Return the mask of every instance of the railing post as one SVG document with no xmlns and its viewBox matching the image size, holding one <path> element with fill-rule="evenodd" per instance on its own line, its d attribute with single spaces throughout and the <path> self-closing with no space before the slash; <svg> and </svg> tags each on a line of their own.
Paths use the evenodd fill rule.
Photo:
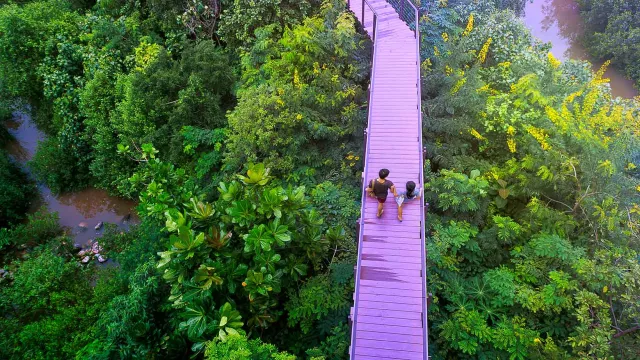
<svg viewBox="0 0 640 360">
<path fill-rule="evenodd" d="M 403 16 L 404 1 L 406 0 L 400 0 L 399 3 L 399 10 L 400 10 L 399 12 L 400 20 L 402 20 Z"/>
<path fill-rule="evenodd" d="M 365 0 L 362 0 L 362 18 L 361 23 L 362 21 L 362 25 L 366 30 L 365 19 Z"/>
<path fill-rule="evenodd" d="M 415 27 L 414 32 L 414 38 L 416 38 L 417 40 L 418 36 L 417 35 L 419 31 L 419 11 L 420 11 L 419 7 L 416 7 Z"/>
<path fill-rule="evenodd" d="M 377 14 L 374 13 L 373 18 L 373 37 L 372 41 L 374 42 L 375 45 L 376 30 L 377 18 Z"/>
</svg>

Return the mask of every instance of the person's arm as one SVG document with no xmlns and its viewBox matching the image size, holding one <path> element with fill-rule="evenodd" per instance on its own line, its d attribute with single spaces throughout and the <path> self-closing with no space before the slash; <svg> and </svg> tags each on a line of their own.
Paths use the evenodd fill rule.
<svg viewBox="0 0 640 360">
<path fill-rule="evenodd" d="M 394 196 L 394 197 L 398 197 L 398 196 L 395 185 L 392 184 L 390 189 Z"/>
</svg>

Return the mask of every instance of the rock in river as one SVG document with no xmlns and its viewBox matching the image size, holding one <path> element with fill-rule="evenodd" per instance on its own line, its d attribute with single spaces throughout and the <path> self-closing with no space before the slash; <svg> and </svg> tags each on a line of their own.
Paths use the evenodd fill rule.
<svg viewBox="0 0 640 360">
<path fill-rule="evenodd" d="M 122 224 L 123 223 L 127 223 L 131 219 L 131 215 L 130 213 L 126 215 L 121 219 Z"/>
<path fill-rule="evenodd" d="M 103 263 L 107 261 L 107 259 L 102 256 L 103 255 L 97 254 L 97 258 L 100 263 Z"/>
<path fill-rule="evenodd" d="M 102 228 L 103 224 L 103 222 L 99 222 L 95 227 L 95 230 L 100 230 Z"/>
<path fill-rule="evenodd" d="M 93 243 L 91 250 L 94 254 L 98 254 L 104 249 L 98 244 L 100 243 L 97 242 Z"/>
<path fill-rule="evenodd" d="M 81 263 L 86 264 L 90 261 L 90 257 L 89 256 L 85 256 L 81 261 Z"/>
<path fill-rule="evenodd" d="M 88 226 L 86 222 L 80 222 L 78 225 L 78 227 L 85 228 L 89 227 Z"/>
</svg>

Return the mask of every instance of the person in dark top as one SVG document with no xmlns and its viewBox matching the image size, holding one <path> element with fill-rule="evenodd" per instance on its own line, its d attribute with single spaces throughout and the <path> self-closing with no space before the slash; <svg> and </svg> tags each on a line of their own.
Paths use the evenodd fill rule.
<svg viewBox="0 0 640 360">
<path fill-rule="evenodd" d="M 383 212 L 383 205 L 387 198 L 389 190 L 397 197 L 396 189 L 392 181 L 386 179 L 390 172 L 388 169 L 381 169 L 379 172 L 379 178 L 370 181 L 368 186 L 366 190 L 369 196 L 377 198 L 378 202 L 377 213 L 377 217 L 380 218 Z"/>
<path fill-rule="evenodd" d="M 402 214 L 402 205 L 407 202 L 409 202 L 413 200 L 420 199 L 421 195 L 420 189 L 416 189 L 416 183 L 412 181 L 408 181 L 406 184 L 406 191 L 402 192 L 397 196 L 395 198 L 396 202 L 398 206 L 398 220 L 402 222 L 403 221 Z"/>
</svg>

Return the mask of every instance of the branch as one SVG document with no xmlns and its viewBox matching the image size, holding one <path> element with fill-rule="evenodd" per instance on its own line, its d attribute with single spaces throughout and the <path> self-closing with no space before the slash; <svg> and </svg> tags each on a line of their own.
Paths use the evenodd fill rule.
<svg viewBox="0 0 640 360">
<path fill-rule="evenodd" d="M 621 329 L 619 327 L 616 316 L 615 315 L 614 308 L 613 310 L 612 297 L 610 296 L 609 295 L 608 300 L 609 298 L 610 310 L 614 321 L 615 327 L 619 332 Z"/>
<path fill-rule="evenodd" d="M 566 206 L 572 212 L 573 212 L 573 208 L 565 203 L 561 202 L 562 201 L 555 200 L 543 194 L 540 194 L 549 200 L 562 205 Z"/>
<path fill-rule="evenodd" d="M 635 326 L 633 327 L 628 329 L 617 333 L 613 335 L 613 338 L 617 338 L 625 335 L 635 331 L 640 330 L 640 326 Z"/>
</svg>

